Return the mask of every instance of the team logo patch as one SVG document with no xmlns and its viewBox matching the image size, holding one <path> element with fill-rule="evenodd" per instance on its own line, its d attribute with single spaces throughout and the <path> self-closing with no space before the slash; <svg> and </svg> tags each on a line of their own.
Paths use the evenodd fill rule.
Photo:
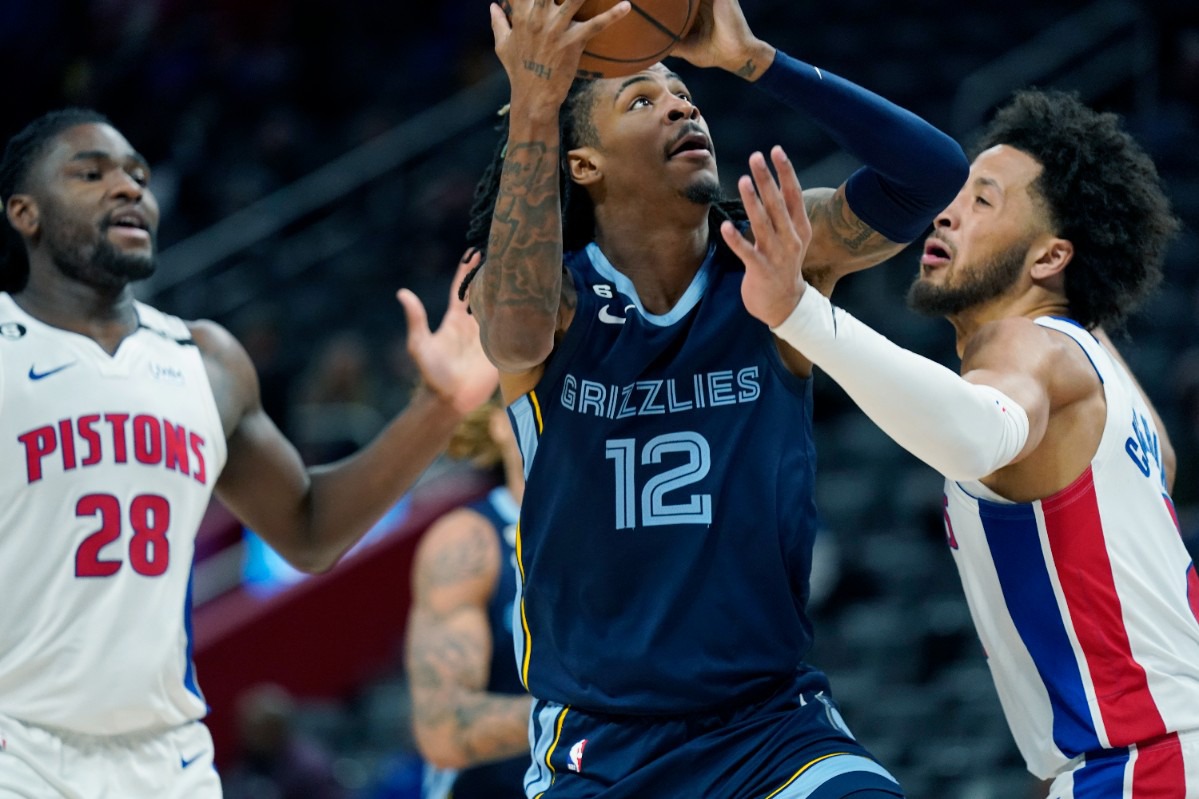
<svg viewBox="0 0 1199 799">
<path fill-rule="evenodd" d="M 0 324 L 0 337 L 12 340 L 20 339 L 25 335 L 27 331 L 24 325 L 16 322 L 5 322 Z"/>
<path fill-rule="evenodd" d="M 584 749 L 587 743 L 587 739 L 581 739 L 570 748 L 569 754 L 570 762 L 568 766 L 569 770 L 578 773 L 582 773 L 582 762 Z"/>
</svg>

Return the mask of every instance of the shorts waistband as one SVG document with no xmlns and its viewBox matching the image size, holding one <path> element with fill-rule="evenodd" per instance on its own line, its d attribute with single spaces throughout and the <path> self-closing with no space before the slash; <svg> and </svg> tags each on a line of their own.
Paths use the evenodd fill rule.
<svg viewBox="0 0 1199 799">
<path fill-rule="evenodd" d="M 750 715 L 783 697 L 797 697 L 802 694 L 814 697 L 818 694 L 829 695 L 827 684 L 807 686 L 802 685 L 804 673 L 799 673 L 767 681 L 725 703 L 687 712 L 633 714 L 619 713 L 575 705 L 570 705 L 571 709 L 602 721 L 623 724 L 641 724 L 680 723 L 703 726 L 718 726 L 732 722 L 743 716 Z M 548 702 L 557 706 L 562 703 Z"/>
</svg>

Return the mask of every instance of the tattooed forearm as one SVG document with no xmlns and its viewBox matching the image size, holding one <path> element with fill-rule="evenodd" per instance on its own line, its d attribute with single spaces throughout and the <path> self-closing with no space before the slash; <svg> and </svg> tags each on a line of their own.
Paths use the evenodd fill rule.
<svg viewBox="0 0 1199 799">
<path fill-rule="evenodd" d="M 561 213 L 558 186 L 557 148 L 543 141 L 523 141 L 510 144 L 503 168 L 488 246 L 488 269 L 481 271 L 480 290 L 483 305 L 490 309 L 516 306 L 525 311 L 553 314 L 558 306 L 561 283 Z"/>
<path fill-rule="evenodd" d="M 478 696 L 476 701 L 458 708 L 457 718 L 463 750 L 472 761 L 478 763 L 513 757 L 528 751 L 528 728 L 531 700 L 527 695 L 512 695 L 484 694 Z"/>
<path fill-rule="evenodd" d="M 525 695 L 513 696 L 489 693 L 485 690 L 490 654 L 487 638 L 468 634 L 447 632 L 444 620 L 431 624 L 425 619 L 415 619 L 408 655 L 408 670 L 413 702 L 413 723 L 419 739 L 427 750 L 426 756 L 469 764 L 476 764 L 517 755 L 527 750 L 527 728 L 531 700 Z"/>
<path fill-rule="evenodd" d="M 823 291 L 831 287 L 839 277 L 877 264 L 897 253 L 904 246 L 891 241 L 861 220 L 847 204 L 843 186 L 836 190 L 828 189 L 804 190 L 805 205 L 813 228 L 813 236 L 803 264 L 805 280 Z"/>
<path fill-rule="evenodd" d="M 828 197 L 826 201 L 808 210 L 814 229 L 818 226 L 826 232 L 830 242 L 852 255 L 859 255 L 873 247 L 891 243 L 867 225 L 848 207 L 843 190 L 838 190 Z"/>
</svg>

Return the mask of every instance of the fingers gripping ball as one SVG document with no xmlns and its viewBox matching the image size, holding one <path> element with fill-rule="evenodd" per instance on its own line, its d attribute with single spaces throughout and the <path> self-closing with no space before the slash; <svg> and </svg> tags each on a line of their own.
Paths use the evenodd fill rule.
<svg viewBox="0 0 1199 799">
<path fill-rule="evenodd" d="M 626 15 L 598 34 L 589 41 L 580 61 L 578 76 L 590 78 L 615 77 L 631 74 L 662 60 L 687 33 L 694 22 L 700 6 L 700 0 L 631 0 L 632 7 Z M 585 20 L 601 13 L 615 5 L 619 0 L 587 0 L 576 15 L 576 19 Z"/>
</svg>

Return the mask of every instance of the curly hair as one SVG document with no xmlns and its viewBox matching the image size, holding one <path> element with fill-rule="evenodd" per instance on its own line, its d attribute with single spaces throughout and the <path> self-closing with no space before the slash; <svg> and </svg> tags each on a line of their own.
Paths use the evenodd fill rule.
<svg viewBox="0 0 1199 799">
<path fill-rule="evenodd" d="M 594 206 L 587 192 L 573 190 L 567 154 L 570 150 L 585 146 L 602 146 L 592 118 L 597 80 L 580 78 L 574 81 L 560 109 L 559 193 L 562 211 L 563 250 L 569 252 L 583 248 L 593 239 L 595 232 Z M 500 134 L 491 163 L 486 168 L 475 188 L 466 240 L 469 248 L 466 258 L 480 250 L 484 257 L 464 279 L 459 287 L 459 298 L 464 299 L 468 285 L 485 262 L 488 239 L 498 194 L 507 147 L 508 129 L 507 107 L 501 110 L 501 121 L 497 128 Z M 740 222 L 747 219 L 742 203 L 738 200 L 720 200 L 713 204 L 708 223 L 715 228 L 725 219 Z"/>
<path fill-rule="evenodd" d="M 26 190 L 26 183 L 36 163 L 44 156 L 53 140 L 65 130 L 83 124 L 112 124 L 103 114 L 87 108 L 66 108 L 49 112 L 31 122 L 8 141 L 0 166 L 0 208 L 6 208 L 10 197 Z M 20 291 L 27 281 L 29 268 L 24 241 L 4 216 L 3 227 L 0 231 L 0 291 Z"/>
<path fill-rule="evenodd" d="M 1033 157 L 1043 168 L 1033 187 L 1047 214 L 1054 233 L 1074 244 L 1074 257 L 1065 272 L 1066 294 L 1072 318 L 1088 329 L 1101 326 L 1117 329 L 1160 282 L 1162 262 L 1169 242 L 1179 227 L 1152 160 L 1123 128 L 1116 114 L 1096 111 L 1084 105 L 1075 93 L 1039 90 L 1021 90 L 1000 110 L 981 136 L 977 153 L 999 144 L 1009 145 Z"/>
</svg>

